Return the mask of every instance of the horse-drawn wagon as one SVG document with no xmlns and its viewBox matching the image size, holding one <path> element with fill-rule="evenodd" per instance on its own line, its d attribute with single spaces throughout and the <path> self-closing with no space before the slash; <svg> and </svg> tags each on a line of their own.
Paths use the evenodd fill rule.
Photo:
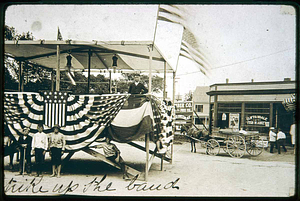
<svg viewBox="0 0 300 201">
<path fill-rule="evenodd" d="M 203 135 L 203 132 L 199 131 L 198 134 L 192 133 L 194 134 L 187 133 L 187 137 L 194 141 L 200 142 L 201 145 L 206 148 L 206 153 L 209 155 L 219 155 L 221 148 L 226 153 L 232 157 L 240 158 L 244 156 L 246 152 L 252 156 L 257 156 L 261 154 L 263 150 L 264 146 L 263 140 L 260 137 L 258 132 L 253 132 L 249 131 L 244 133 L 230 129 L 222 129 L 220 130 L 214 130 L 211 134 L 207 135 Z"/>
</svg>

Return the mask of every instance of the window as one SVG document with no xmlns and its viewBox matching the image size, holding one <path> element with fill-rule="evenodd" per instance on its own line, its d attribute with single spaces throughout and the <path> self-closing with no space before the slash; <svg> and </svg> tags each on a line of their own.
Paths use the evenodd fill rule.
<svg viewBox="0 0 300 201">
<path fill-rule="evenodd" d="M 201 124 L 205 124 L 205 119 L 204 118 L 200 118 L 199 120 L 199 118 L 195 118 L 195 123 L 196 125 Z"/>
<path fill-rule="evenodd" d="M 203 113 L 203 105 L 195 105 L 196 112 L 200 112 Z"/>
</svg>

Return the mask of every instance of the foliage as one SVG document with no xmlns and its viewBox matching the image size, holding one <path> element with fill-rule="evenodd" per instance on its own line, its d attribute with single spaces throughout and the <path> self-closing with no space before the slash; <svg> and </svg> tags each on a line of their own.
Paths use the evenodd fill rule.
<svg viewBox="0 0 300 201">
<path fill-rule="evenodd" d="M 122 75 L 124 78 L 125 79 L 121 79 L 117 82 L 118 88 L 118 92 L 119 90 L 122 94 L 122 91 L 126 92 L 129 88 L 129 84 L 134 81 L 134 75 L 136 74 L 128 73 L 122 73 Z M 162 91 L 163 89 L 163 78 L 157 75 L 153 75 L 152 78 L 152 91 L 158 93 Z M 149 76 L 147 75 L 143 75 L 143 73 L 140 77 L 140 82 L 146 86 L 146 87 L 149 86 Z"/>
<path fill-rule="evenodd" d="M 193 97 L 193 93 L 194 92 L 190 91 L 186 94 L 185 95 L 185 99 L 184 97 L 185 101 L 192 101 Z"/>
<path fill-rule="evenodd" d="M 75 86 L 71 84 L 69 79 L 64 72 L 61 72 L 61 90 L 70 91 L 74 94 L 87 94 L 88 92 L 87 88 L 88 84 L 87 82 L 88 80 L 86 76 L 81 72 L 74 72 L 74 81 L 75 79 L 76 84 Z M 95 77 L 92 73 L 90 76 L 90 93 L 99 94 L 104 94 L 109 93 L 109 80 L 103 75 L 99 74 Z M 104 83 L 99 83 L 100 82 L 106 82 Z M 81 82 L 85 82 L 86 83 L 81 83 Z M 94 82 L 98 82 L 98 83 L 94 83 Z"/>
<path fill-rule="evenodd" d="M 41 90 L 51 90 L 51 69 L 46 69 L 32 63 L 29 63 L 25 61 L 23 63 L 23 75 L 24 91 L 31 91 L 35 92 Z M 5 90 L 18 90 L 19 76 L 19 62 L 7 55 L 4 58 L 5 73 L 4 78 L 5 82 L 4 83 Z M 5 25 L 5 40 L 33 40 L 34 38 L 31 32 L 21 33 L 23 34 L 18 34 L 14 27 L 10 27 Z"/>
</svg>

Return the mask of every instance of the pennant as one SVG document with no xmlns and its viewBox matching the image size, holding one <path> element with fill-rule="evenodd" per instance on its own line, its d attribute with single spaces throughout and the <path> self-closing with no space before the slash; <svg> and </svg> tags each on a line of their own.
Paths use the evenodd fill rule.
<svg viewBox="0 0 300 201">
<path fill-rule="evenodd" d="M 57 40 L 58 41 L 62 41 L 63 40 L 59 27 L 58 27 Z"/>
</svg>

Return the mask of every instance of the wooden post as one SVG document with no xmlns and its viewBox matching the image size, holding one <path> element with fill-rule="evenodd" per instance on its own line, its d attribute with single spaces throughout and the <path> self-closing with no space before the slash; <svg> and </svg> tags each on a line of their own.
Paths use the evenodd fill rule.
<svg viewBox="0 0 300 201">
<path fill-rule="evenodd" d="M 91 54 L 92 54 L 90 49 L 89 48 L 88 55 L 88 65 L 87 63 L 88 67 L 88 79 L 87 92 L 89 95 L 90 87 L 90 70 L 91 58 Z"/>
<path fill-rule="evenodd" d="M 242 127 L 245 131 L 245 104 L 243 101 L 241 109 L 241 129 Z"/>
<path fill-rule="evenodd" d="M 149 52 L 149 92 L 147 93 L 151 93 L 152 89 L 152 54 L 153 48 L 152 50 L 153 46 L 151 47 L 150 45 Z"/>
<path fill-rule="evenodd" d="M 218 113 L 217 109 L 218 111 L 217 95 L 215 95 L 214 98 L 214 107 L 213 105 L 214 109 L 213 122 L 213 127 L 217 127 L 217 113 L 218 115 L 217 111 Z"/>
<path fill-rule="evenodd" d="M 163 153 L 161 160 L 161 171 L 163 171 L 163 161 L 164 155 Z"/>
<path fill-rule="evenodd" d="M 54 72 L 52 69 L 51 74 L 51 91 L 54 91 Z"/>
<path fill-rule="evenodd" d="M 172 97 L 173 101 L 173 106 L 175 103 L 175 91 L 176 93 L 175 87 L 175 83 L 176 73 L 174 70 L 173 75 L 173 99 Z"/>
<path fill-rule="evenodd" d="M 21 61 L 19 61 L 19 87 L 18 88 L 20 89 L 17 89 L 21 92 L 25 91 L 24 90 L 24 85 L 23 78 L 24 80 L 23 73 L 23 62 Z"/>
<path fill-rule="evenodd" d="M 111 74 L 111 70 L 109 70 L 109 93 L 112 94 L 112 81 Z"/>
<path fill-rule="evenodd" d="M 150 142 L 149 134 L 146 134 L 145 139 L 146 156 L 145 172 L 145 181 L 147 181 L 148 177 L 148 173 L 149 157 L 149 140 Z"/>
<path fill-rule="evenodd" d="M 163 93 L 163 99 L 165 100 L 167 98 L 166 89 L 166 60 L 164 63 L 164 78 Z"/>
<path fill-rule="evenodd" d="M 56 91 L 59 91 L 60 89 L 60 47 L 61 46 L 57 45 L 57 61 L 56 76 Z"/>
<path fill-rule="evenodd" d="M 273 127 L 273 114 L 274 116 L 273 111 L 273 103 L 270 103 L 270 110 L 269 114 L 270 112 L 269 125 L 271 127 Z"/>
</svg>

